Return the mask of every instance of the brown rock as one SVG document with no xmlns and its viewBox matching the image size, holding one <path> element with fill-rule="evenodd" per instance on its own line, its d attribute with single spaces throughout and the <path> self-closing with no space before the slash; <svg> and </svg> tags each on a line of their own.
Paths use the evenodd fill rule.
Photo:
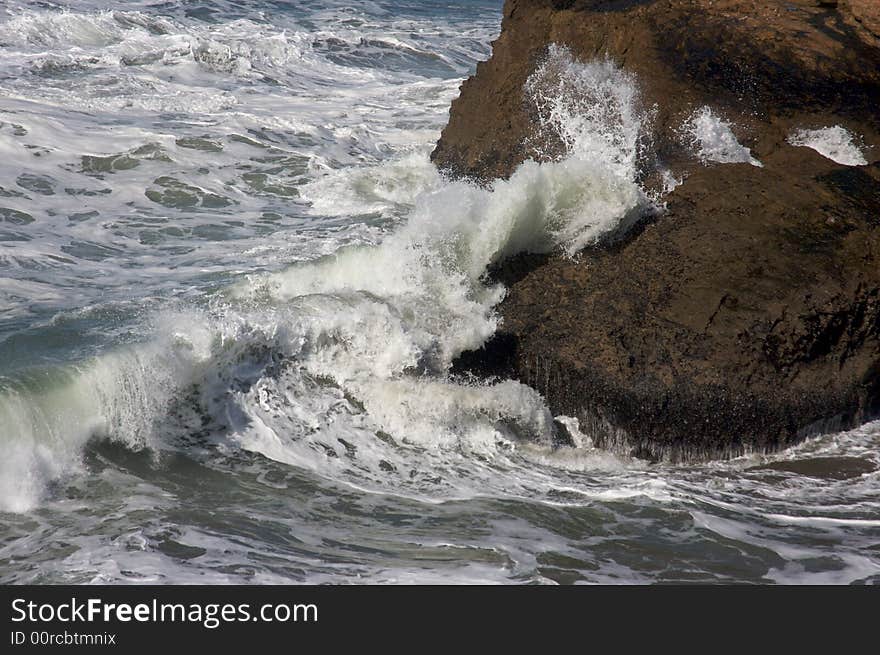
<svg viewBox="0 0 880 655">
<path fill-rule="evenodd" d="M 658 157 L 688 177 L 668 198 L 667 212 L 633 231 L 624 242 L 587 249 L 574 259 L 558 255 L 522 255 L 501 265 L 495 273 L 510 289 L 499 310 L 504 320 L 499 335 L 480 352 L 464 354 L 459 367 L 519 378 L 542 392 L 555 413 L 576 416 L 599 445 L 676 459 L 736 455 L 748 450 L 774 451 L 813 433 L 848 428 L 879 414 L 880 395 L 880 164 L 848 168 L 785 142 L 791 128 L 841 124 L 864 136 L 870 161 L 877 162 L 880 143 L 880 54 L 875 39 L 876 2 L 842 2 L 723 0 L 508 0 L 493 54 L 463 86 L 433 157 L 447 171 L 483 180 L 509 175 L 523 159 L 537 155 L 534 117 L 523 95 L 523 85 L 550 42 L 564 43 L 583 60 L 608 56 L 638 77 L 647 105 L 658 105 L 654 126 Z M 744 164 L 703 166 L 683 148 L 675 130 L 695 108 L 707 103 L 735 122 L 741 138 L 764 163 L 763 169 Z M 645 163 L 647 180 L 656 162 Z"/>
<path fill-rule="evenodd" d="M 845 4 L 842 10 L 844 18 L 848 24 L 858 29 L 864 30 L 861 35 L 861 38 L 872 43 L 872 38 L 874 45 L 880 45 L 880 4 L 874 0 L 846 0 Z"/>
<path fill-rule="evenodd" d="M 462 85 L 460 97 L 451 105 L 450 120 L 431 158 L 452 174 L 485 180 L 509 175 L 525 158 L 542 158 L 538 151 L 529 147 L 535 116 L 523 93 L 523 85 L 550 43 L 565 44 L 582 61 L 607 57 L 637 75 L 646 105 L 657 105 L 653 136 L 660 158 L 675 165 L 683 156 L 674 132 L 695 108 L 708 103 L 741 128 L 741 140 L 760 157 L 778 147 L 793 126 L 825 126 L 832 119 L 864 136 L 874 159 L 880 158 L 880 47 L 873 35 L 880 4 L 869 0 L 850 0 L 839 7 L 813 1 L 767 0 L 506 0 L 500 38 L 494 43 L 492 59 L 479 65 L 476 74 Z"/>
</svg>

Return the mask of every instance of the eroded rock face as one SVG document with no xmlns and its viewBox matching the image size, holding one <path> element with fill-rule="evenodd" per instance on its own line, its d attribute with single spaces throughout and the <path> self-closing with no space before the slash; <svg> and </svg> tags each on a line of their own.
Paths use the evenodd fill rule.
<svg viewBox="0 0 880 655">
<path fill-rule="evenodd" d="M 524 84 L 552 42 L 566 46 L 582 61 L 608 57 L 637 77 L 646 111 L 652 109 L 653 155 L 642 162 L 641 181 L 649 187 L 663 166 L 685 181 L 665 197 L 666 211 L 637 227 L 623 242 L 593 246 L 573 258 L 560 255 L 522 255 L 501 265 L 495 273 L 510 289 L 499 309 L 504 321 L 496 338 L 481 351 L 461 357 L 461 368 L 516 377 L 544 393 L 554 413 L 575 416 L 599 444 L 658 458 L 716 457 L 785 447 L 811 433 L 848 428 L 877 415 L 880 408 L 880 58 L 877 3 L 870 0 L 817 1 L 687 0 L 507 0 L 501 34 L 488 61 L 463 85 L 433 159 L 451 173 L 485 181 L 509 175 L 525 158 L 550 158 L 559 152 L 542 140 L 532 108 L 523 93 Z M 762 164 L 706 164 L 681 137 L 681 126 L 703 105 L 731 121 L 739 139 Z M 842 126 L 863 138 L 864 165 L 844 165 L 788 142 L 794 129 Z"/>
</svg>

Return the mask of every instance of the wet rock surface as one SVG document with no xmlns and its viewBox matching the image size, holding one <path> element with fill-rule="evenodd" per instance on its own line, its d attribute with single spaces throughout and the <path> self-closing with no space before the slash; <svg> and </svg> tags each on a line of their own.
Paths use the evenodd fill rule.
<svg viewBox="0 0 880 655">
<path fill-rule="evenodd" d="M 748 470 L 755 471 L 763 471 L 794 474 L 824 480 L 846 480 L 860 477 L 878 470 L 876 465 L 867 460 L 851 457 L 814 457 L 814 458 L 777 462 L 755 467 Z"/>
</svg>

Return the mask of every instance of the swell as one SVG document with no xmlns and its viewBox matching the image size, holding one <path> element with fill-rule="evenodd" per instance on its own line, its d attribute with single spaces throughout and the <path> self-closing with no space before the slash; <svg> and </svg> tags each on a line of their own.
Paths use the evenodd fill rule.
<svg viewBox="0 0 880 655">
<path fill-rule="evenodd" d="M 572 252 L 612 231 L 648 201 L 636 182 L 635 162 L 641 120 L 634 83 L 610 64 L 580 64 L 560 49 L 548 61 L 554 72 L 538 71 L 529 88 L 545 102 L 555 94 L 561 98 L 546 116 L 546 128 L 569 140 L 568 156 L 547 163 L 526 162 L 512 177 L 485 188 L 460 181 L 435 182 L 411 200 L 412 208 L 403 224 L 375 246 L 352 246 L 277 273 L 250 275 L 214 299 L 207 309 L 159 314 L 148 331 L 154 336 L 56 376 L 52 389 L 10 383 L 3 401 L 15 431 L 3 435 L 20 453 L 5 479 L 31 481 L 5 503 L 14 510 L 34 506 L 48 480 L 75 469 L 83 444 L 94 436 L 117 440 L 132 448 L 171 448 L 189 430 L 206 434 L 215 447 L 242 448 L 367 489 L 410 489 L 412 493 L 457 494 L 481 488 L 480 459 L 505 461 L 521 440 L 550 444 L 554 433 L 553 419 L 538 393 L 515 381 L 469 382 L 450 375 L 451 362 L 463 351 L 476 349 L 494 333 L 498 321 L 493 309 L 503 296 L 503 287 L 484 282 L 488 267 L 518 252 L 548 252 L 561 247 Z M 179 418 L 185 414 L 202 419 L 198 430 Z M 582 120 L 584 106 L 598 119 Z M 610 111 L 605 103 L 610 92 L 616 100 Z"/>
</svg>

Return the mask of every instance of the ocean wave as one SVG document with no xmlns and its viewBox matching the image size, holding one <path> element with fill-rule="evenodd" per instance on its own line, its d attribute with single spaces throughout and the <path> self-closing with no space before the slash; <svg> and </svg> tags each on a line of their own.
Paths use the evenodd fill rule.
<svg viewBox="0 0 880 655">
<path fill-rule="evenodd" d="M 59 451 L 58 461 L 75 460 L 69 452 L 81 448 L 91 432 L 145 447 L 153 443 L 145 435 L 168 429 L 173 400 L 192 387 L 196 412 L 211 417 L 224 442 L 367 488 L 419 487 L 443 470 L 454 494 L 479 487 L 463 480 L 448 458 L 508 457 L 520 439 L 551 446 L 554 421 L 537 393 L 519 383 L 469 384 L 447 378 L 453 359 L 465 350 L 479 348 L 496 330 L 494 308 L 504 289 L 482 282 L 488 266 L 520 251 L 546 252 L 561 247 L 572 251 L 614 229 L 645 200 L 634 178 L 634 137 L 576 135 L 602 126 L 596 121 L 582 121 L 573 101 L 562 99 L 547 124 L 572 136 L 568 157 L 548 163 L 527 162 L 507 181 L 499 181 L 489 188 L 443 180 L 420 158 L 422 172 L 407 185 L 399 173 L 412 167 L 412 159 L 368 169 L 311 191 L 351 198 L 351 185 L 370 188 L 365 204 L 390 202 L 411 207 L 405 220 L 378 245 L 349 247 L 314 261 L 302 262 L 276 274 L 251 276 L 225 294 L 227 305 L 207 315 L 164 319 L 156 338 L 99 359 L 66 380 L 63 396 L 14 394 L 16 406 L 8 405 L 9 424 L 19 425 L 17 443 L 31 454 L 31 462 L 12 467 L 34 479 L 52 472 L 37 453 Z M 583 96 L 584 89 L 615 88 L 619 102 L 609 123 L 625 135 L 638 135 L 641 116 L 629 106 L 635 97 L 632 82 L 609 66 L 578 65 L 562 50 L 554 55 L 575 85 L 555 88 L 556 94 L 578 93 L 578 103 L 599 111 L 606 95 Z M 386 444 L 381 437 L 439 453 L 425 473 L 413 475 L 413 462 Z M 79 407 L 75 421 L 83 430 L 66 439 L 60 436 L 60 422 L 71 404 Z M 24 498 L 13 496 L 15 506 L 30 506 Z M 207 327 L 194 331 L 185 324 L 199 323 Z M 390 177 L 404 187 L 388 188 Z"/>
</svg>

